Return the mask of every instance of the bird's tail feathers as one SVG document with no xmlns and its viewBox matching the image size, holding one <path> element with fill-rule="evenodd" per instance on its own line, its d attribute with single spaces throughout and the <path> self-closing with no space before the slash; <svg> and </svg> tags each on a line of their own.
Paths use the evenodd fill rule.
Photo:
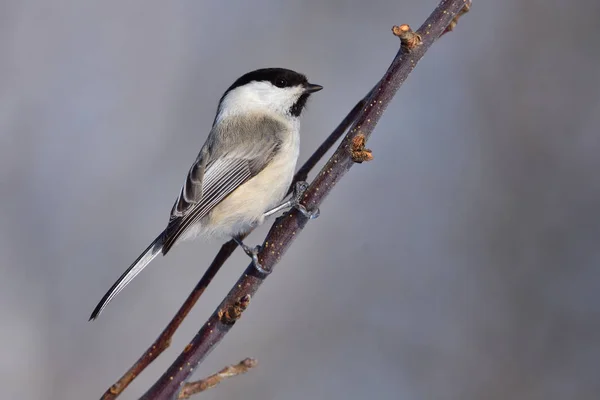
<svg viewBox="0 0 600 400">
<path fill-rule="evenodd" d="M 164 235 L 162 232 L 148 247 L 118 279 L 103 297 L 98 304 L 90 316 L 90 320 L 96 319 L 112 299 L 119 293 L 162 251 L 164 241 L 163 239 Z"/>
</svg>

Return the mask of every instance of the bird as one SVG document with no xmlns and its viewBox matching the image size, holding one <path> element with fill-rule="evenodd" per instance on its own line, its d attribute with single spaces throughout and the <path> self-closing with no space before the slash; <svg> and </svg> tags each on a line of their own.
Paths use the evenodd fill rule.
<svg viewBox="0 0 600 400">
<path fill-rule="evenodd" d="M 241 237 L 264 222 L 265 218 L 287 208 L 295 207 L 310 219 L 318 216 L 318 209 L 308 210 L 298 202 L 308 185 L 304 182 L 297 183 L 292 198 L 283 202 L 293 178 L 300 149 L 300 117 L 310 95 L 323 89 L 321 85 L 309 83 L 305 75 L 286 68 L 262 68 L 247 73 L 238 78 L 224 93 L 219 100 L 212 127 L 203 146 L 188 172 L 178 196 L 172 208 L 167 226 L 118 279 L 101 299 L 90 316 L 90 320 L 96 319 L 115 296 L 119 293 L 159 254 L 166 255 L 175 244 L 198 237 L 233 238 L 252 259 L 257 270 L 265 274 L 269 273 L 259 264 L 257 254 L 261 246 L 251 248 L 242 242 Z"/>
</svg>

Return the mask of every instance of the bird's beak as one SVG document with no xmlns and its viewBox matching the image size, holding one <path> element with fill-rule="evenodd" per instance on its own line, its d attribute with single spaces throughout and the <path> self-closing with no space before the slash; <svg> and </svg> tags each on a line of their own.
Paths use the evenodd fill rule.
<svg viewBox="0 0 600 400">
<path fill-rule="evenodd" d="M 323 89 L 324 88 L 320 85 L 307 83 L 304 89 L 304 93 L 312 93 L 317 92 Z"/>
</svg>

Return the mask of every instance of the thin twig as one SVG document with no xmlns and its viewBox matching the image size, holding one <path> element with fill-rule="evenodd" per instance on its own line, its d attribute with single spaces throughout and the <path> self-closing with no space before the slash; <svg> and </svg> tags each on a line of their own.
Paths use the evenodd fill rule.
<svg viewBox="0 0 600 400">
<path fill-rule="evenodd" d="M 104 393 L 100 400 L 115 400 L 135 378 L 166 349 L 170 346 L 171 339 L 183 321 L 217 273 L 238 246 L 235 241 L 231 240 L 222 246 L 209 267 L 171 321 L 154 342 L 121 378 Z M 290 193 L 296 182 L 306 180 L 310 172 L 348 129 L 366 103 L 367 96 L 356 104 L 334 131 L 330 134 L 313 154 L 297 172 L 288 193 Z"/>
<path fill-rule="evenodd" d="M 228 366 L 217 373 L 198 381 L 187 383 L 183 386 L 178 396 L 178 399 L 186 399 L 197 393 L 203 392 L 217 385 L 225 379 L 246 373 L 249 369 L 253 368 L 257 365 L 257 361 L 252 358 L 247 358 L 237 364 Z"/>
<path fill-rule="evenodd" d="M 303 197 L 303 205 L 309 210 L 317 208 L 336 184 L 355 163 L 352 158 L 352 143 L 355 136 L 362 134 L 366 143 L 384 111 L 399 88 L 434 41 L 438 39 L 454 18 L 470 0 L 443 0 L 416 33 L 423 41 L 413 49 L 409 49 L 410 45 L 403 42 L 398 53 L 350 130 L 337 149 L 310 186 Z M 141 399 L 170 399 L 176 396 L 184 382 L 189 378 L 195 368 L 220 342 L 235 323 L 223 320 L 224 312 L 243 299 L 249 300 L 256 292 L 266 277 L 250 264 L 220 305 L 179 356 L 162 376 L 144 395 Z M 271 271 L 307 223 L 307 218 L 294 209 L 276 220 L 266 238 L 261 251 L 258 256 L 261 264 L 266 270 Z"/>
</svg>

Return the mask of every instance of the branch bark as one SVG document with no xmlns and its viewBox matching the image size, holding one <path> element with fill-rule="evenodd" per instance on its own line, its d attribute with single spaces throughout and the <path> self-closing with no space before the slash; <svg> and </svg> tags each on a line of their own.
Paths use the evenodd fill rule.
<svg viewBox="0 0 600 400">
<path fill-rule="evenodd" d="M 470 7 L 471 0 L 443 0 L 416 33 L 418 40 L 413 37 L 414 42 L 404 40 L 399 51 L 381 80 L 372 92 L 358 117 L 338 148 L 317 176 L 304 195 L 303 204 L 309 210 L 318 207 L 333 188 L 355 163 L 353 156 L 358 134 L 363 146 L 370 136 L 384 111 L 399 88 L 429 48 L 446 30 L 465 6 Z M 215 311 L 180 355 L 162 376 L 144 395 L 141 399 L 171 399 L 177 396 L 182 386 L 191 375 L 196 367 L 221 341 L 237 320 L 266 277 L 259 273 L 251 263 L 238 281 Z M 298 234 L 302 231 L 307 222 L 306 218 L 294 209 L 276 220 L 264 241 L 263 247 L 258 256 L 263 268 L 271 272 Z M 232 319 L 230 310 L 239 310 Z M 241 310 L 240 303 L 245 305 Z"/>
</svg>

